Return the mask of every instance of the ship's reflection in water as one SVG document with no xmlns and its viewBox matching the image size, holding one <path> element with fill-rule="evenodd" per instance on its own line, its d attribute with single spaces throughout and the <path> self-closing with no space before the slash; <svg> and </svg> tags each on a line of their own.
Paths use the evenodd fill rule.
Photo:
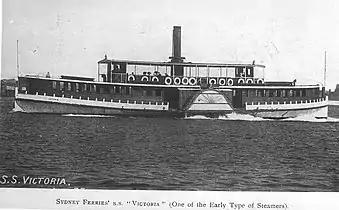
<svg viewBox="0 0 339 210">
<path fill-rule="evenodd" d="M 80 116 L 69 116 L 11 113 L 13 100 L 1 98 L 1 119 L 0 164 L 1 174 L 24 176 L 49 177 L 63 177 L 70 186 L 54 186 L 13 184 L 5 184 L 1 186 L 20 187 L 55 187 L 105 189 L 140 189 L 197 190 L 300 191 L 339 191 L 338 177 L 339 141 L 339 124 L 336 119 L 339 115 L 339 107 L 330 107 L 329 111 L 330 119 L 322 122 L 257 120 L 243 119 L 237 120 L 221 119 L 217 120 L 152 118 Z"/>
</svg>

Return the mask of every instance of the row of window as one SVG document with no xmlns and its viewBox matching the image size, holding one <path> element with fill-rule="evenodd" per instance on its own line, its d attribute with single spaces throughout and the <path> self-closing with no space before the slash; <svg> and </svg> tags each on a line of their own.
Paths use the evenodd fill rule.
<svg viewBox="0 0 339 210">
<path fill-rule="evenodd" d="M 317 94 L 316 89 L 308 90 L 304 89 L 302 90 L 243 90 L 243 95 L 246 97 L 307 97 L 305 96 L 313 97 L 318 96 L 319 92 Z M 235 92 L 233 94 L 235 97 Z"/>
<path fill-rule="evenodd" d="M 61 82 L 53 81 L 52 86 L 54 90 L 58 89 L 61 91 L 65 91 L 67 88 L 67 91 L 74 92 L 94 92 L 104 94 L 125 94 L 129 95 L 132 94 L 132 89 L 132 87 L 113 86 L 109 86 L 105 85 L 101 86 L 93 84 L 77 83 L 65 82 Z M 145 96 L 155 96 L 159 97 L 163 95 L 161 90 L 154 90 L 148 89 L 150 90 L 133 90 L 134 91 L 140 93 L 140 95 Z"/>
</svg>

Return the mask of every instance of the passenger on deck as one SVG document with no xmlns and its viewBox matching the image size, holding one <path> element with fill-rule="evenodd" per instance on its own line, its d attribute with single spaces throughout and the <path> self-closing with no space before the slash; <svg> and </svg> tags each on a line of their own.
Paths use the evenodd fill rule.
<svg viewBox="0 0 339 210">
<path fill-rule="evenodd" d="M 295 78 L 293 81 L 293 85 L 295 85 L 297 81 Z"/>
</svg>

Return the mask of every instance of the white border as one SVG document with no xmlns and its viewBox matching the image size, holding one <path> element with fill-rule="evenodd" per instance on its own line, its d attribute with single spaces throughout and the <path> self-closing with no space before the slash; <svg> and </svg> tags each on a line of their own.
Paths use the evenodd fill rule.
<svg viewBox="0 0 339 210">
<path fill-rule="evenodd" d="M 197 191 L 135 191 L 113 190 L 82 190 L 76 189 L 72 190 L 64 189 L 27 189 L 1 188 L 0 193 L 1 202 L 0 209 L 95 209 L 119 209 L 123 210 L 128 209 L 174 209 L 229 210 L 233 209 L 244 210 L 275 210 L 279 209 L 298 210 L 339 210 L 338 193 L 300 192 L 219 192 Z M 108 205 L 83 205 L 84 199 L 95 201 L 104 201 Z M 283 208 L 258 208 L 258 203 L 269 205 L 274 204 L 284 206 Z M 60 204 L 57 199 L 79 201 L 78 204 Z M 143 202 L 156 204 L 156 206 L 136 206 L 133 201 Z M 231 203 L 241 204 L 242 208 L 232 208 Z M 122 205 L 114 206 L 113 202 L 121 202 Z M 207 205 L 204 207 L 197 207 L 198 203 Z M 181 203 L 182 207 L 174 207 L 174 205 Z M 219 207 L 211 207 L 219 204 Z M 192 203 L 194 207 L 189 207 Z"/>
</svg>

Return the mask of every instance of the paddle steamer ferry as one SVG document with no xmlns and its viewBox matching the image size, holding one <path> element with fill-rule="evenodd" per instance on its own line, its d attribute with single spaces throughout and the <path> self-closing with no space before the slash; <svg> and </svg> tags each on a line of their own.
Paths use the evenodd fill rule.
<svg viewBox="0 0 339 210">
<path fill-rule="evenodd" d="M 111 115 L 178 116 L 206 115 L 213 117 L 235 113 L 248 114 L 258 117 L 275 119 L 292 118 L 300 116 L 309 116 L 317 118 L 327 118 L 328 104 L 325 94 L 325 88 L 318 85 L 297 85 L 293 82 L 273 82 L 265 81 L 264 74 L 265 66 L 256 64 L 254 61 L 250 63 L 199 63 L 185 62 L 181 54 L 181 26 L 174 26 L 173 33 L 173 52 L 169 62 L 158 62 L 123 60 L 108 59 L 106 55 L 103 60 L 98 61 L 98 77 L 96 82 L 94 78 L 63 76 L 59 78 L 52 78 L 48 75 L 41 77 L 29 75 L 19 77 L 19 86 L 16 92 L 15 105 L 15 110 L 30 113 L 86 114 Z"/>
</svg>

